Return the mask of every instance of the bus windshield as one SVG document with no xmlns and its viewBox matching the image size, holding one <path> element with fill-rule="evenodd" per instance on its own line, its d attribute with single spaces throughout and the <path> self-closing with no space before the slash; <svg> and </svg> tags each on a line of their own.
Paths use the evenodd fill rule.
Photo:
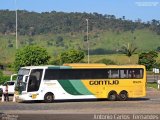
<svg viewBox="0 0 160 120">
<path fill-rule="evenodd" d="M 20 69 L 18 73 L 16 86 L 16 90 L 22 92 L 20 91 L 25 91 L 26 89 L 26 83 L 27 81 L 24 82 L 23 79 L 24 74 L 25 75 L 29 75 L 30 69 Z"/>
</svg>

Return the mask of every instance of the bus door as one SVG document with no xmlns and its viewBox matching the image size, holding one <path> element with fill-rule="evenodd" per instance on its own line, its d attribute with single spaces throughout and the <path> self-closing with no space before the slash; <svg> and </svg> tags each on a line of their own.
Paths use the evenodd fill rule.
<svg viewBox="0 0 160 120">
<path fill-rule="evenodd" d="M 39 90 L 40 85 L 42 77 L 43 69 L 32 69 L 31 73 L 29 77 L 28 83 L 28 87 L 27 92 L 34 92 Z"/>
</svg>

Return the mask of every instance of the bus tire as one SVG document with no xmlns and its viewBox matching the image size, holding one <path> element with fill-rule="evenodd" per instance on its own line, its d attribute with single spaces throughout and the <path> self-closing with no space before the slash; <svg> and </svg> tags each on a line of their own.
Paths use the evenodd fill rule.
<svg viewBox="0 0 160 120">
<path fill-rule="evenodd" d="M 44 97 L 44 102 L 49 103 L 53 102 L 54 98 L 54 97 L 53 93 L 46 93 Z"/>
<path fill-rule="evenodd" d="M 110 91 L 108 95 L 108 100 L 111 101 L 116 101 L 117 99 L 117 95 L 116 91 Z"/>
<path fill-rule="evenodd" d="M 121 91 L 119 94 L 119 100 L 124 101 L 126 101 L 128 98 L 128 92 L 124 90 L 125 91 Z"/>
</svg>

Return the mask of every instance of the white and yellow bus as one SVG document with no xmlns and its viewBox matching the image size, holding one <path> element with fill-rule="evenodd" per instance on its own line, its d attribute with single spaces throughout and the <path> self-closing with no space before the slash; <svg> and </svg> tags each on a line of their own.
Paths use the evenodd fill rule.
<svg viewBox="0 0 160 120">
<path fill-rule="evenodd" d="M 94 64 L 65 64 L 62 66 L 56 66 L 52 65 L 48 66 L 33 66 L 23 67 L 19 70 L 17 79 L 16 92 L 16 98 L 24 101 L 31 100 L 43 100 L 46 102 L 52 102 L 53 100 L 80 99 L 92 99 L 107 98 L 112 101 L 117 100 L 126 100 L 129 98 L 145 97 L 146 93 L 146 71 L 145 66 L 141 65 L 116 65 Z"/>
</svg>

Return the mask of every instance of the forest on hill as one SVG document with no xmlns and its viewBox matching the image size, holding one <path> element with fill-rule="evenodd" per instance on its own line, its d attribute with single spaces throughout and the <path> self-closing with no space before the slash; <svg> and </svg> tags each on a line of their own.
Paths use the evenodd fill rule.
<svg viewBox="0 0 160 120">
<path fill-rule="evenodd" d="M 89 21 L 89 31 L 106 30 L 111 30 L 115 32 L 129 31 L 134 32 L 135 30 L 144 29 L 146 28 L 160 35 L 160 21 L 154 19 L 145 23 L 140 19 L 135 20 L 137 21 L 127 20 L 126 21 L 125 16 L 122 16 L 122 18 L 116 18 L 116 16 L 112 15 L 108 15 L 106 14 L 104 15 L 96 13 L 83 13 L 73 12 L 69 13 L 52 11 L 50 12 L 44 12 L 40 13 L 34 12 L 29 12 L 25 10 L 18 10 L 18 34 L 21 35 L 36 35 L 49 33 L 53 33 L 57 34 L 58 33 L 79 32 L 85 32 L 86 30 L 86 19 L 90 20 Z M 16 24 L 15 19 L 15 11 L 4 10 L 0 10 L 0 33 L 3 34 L 11 34 L 15 33 L 15 28 Z"/>
<path fill-rule="evenodd" d="M 87 24 L 86 19 L 88 19 L 89 39 L 90 55 L 99 55 L 118 54 L 122 54 L 121 49 L 124 45 L 128 45 L 128 43 L 133 44 L 137 48 L 136 53 L 139 53 L 143 51 L 156 50 L 160 51 L 160 20 L 156 20 L 154 19 L 147 22 L 143 22 L 140 18 L 134 21 L 126 19 L 125 16 L 118 18 L 113 15 L 106 15 L 108 14 L 103 15 L 98 13 L 83 13 L 73 12 L 69 13 L 52 11 L 50 12 L 45 12 L 39 13 L 35 12 L 31 12 L 24 10 L 18 10 L 18 48 L 21 48 L 27 45 L 37 45 L 45 48 L 53 59 L 57 57 L 61 52 L 70 49 L 76 49 L 80 50 L 85 51 L 87 56 L 87 37 L 86 33 L 87 27 L 86 29 Z M 8 64 L 9 63 L 13 63 L 15 56 L 16 51 L 15 40 L 16 21 L 15 11 L 4 10 L 0 10 L 0 55 L 1 53 L 0 59 L 0 63 Z"/>
</svg>

